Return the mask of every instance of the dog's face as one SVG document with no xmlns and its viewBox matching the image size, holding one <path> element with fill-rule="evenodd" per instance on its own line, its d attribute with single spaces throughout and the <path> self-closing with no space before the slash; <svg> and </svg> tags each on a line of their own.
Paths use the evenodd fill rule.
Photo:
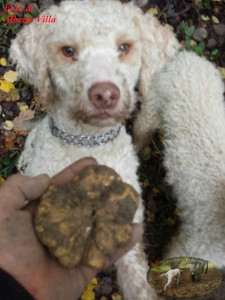
<svg viewBox="0 0 225 300">
<path fill-rule="evenodd" d="M 63 109 L 67 109 L 69 119 L 74 121 L 81 120 L 84 122 L 96 125 L 112 125 L 125 120 L 133 109 L 135 104 L 135 94 L 134 90 L 138 80 L 141 67 L 141 59 L 142 45 L 140 42 L 140 32 L 135 24 L 132 16 L 127 16 L 123 10 L 124 6 L 118 5 L 111 7 L 104 2 L 97 6 L 86 3 L 77 7 L 76 2 L 67 3 L 62 6 L 63 10 L 58 10 L 56 18 L 57 22 L 45 42 L 48 68 L 51 79 L 58 102 L 63 103 Z"/>
<path fill-rule="evenodd" d="M 146 85 L 152 75 L 162 64 L 169 51 L 166 46 L 162 49 L 162 38 L 166 38 L 170 42 L 174 43 L 172 53 L 178 44 L 173 36 L 152 17 L 144 17 L 139 9 L 131 4 L 122 4 L 117 1 L 95 1 L 64 1 L 60 7 L 53 6 L 47 11 L 41 14 L 56 18 L 55 23 L 49 23 L 35 22 L 25 27 L 14 41 L 11 47 L 11 57 L 17 64 L 17 68 L 21 76 L 37 87 L 45 104 L 53 115 L 58 111 L 65 112 L 69 121 L 80 121 L 94 125 L 103 126 L 113 125 L 119 122 L 124 122 L 134 108 L 136 99 L 135 94 L 135 88 L 138 83 L 141 94 L 144 98 L 148 88 Z M 158 34 L 154 32 L 153 28 L 158 30 Z M 143 33 L 146 29 L 153 32 L 148 32 Z M 148 51 L 145 47 L 150 47 Z"/>
</svg>

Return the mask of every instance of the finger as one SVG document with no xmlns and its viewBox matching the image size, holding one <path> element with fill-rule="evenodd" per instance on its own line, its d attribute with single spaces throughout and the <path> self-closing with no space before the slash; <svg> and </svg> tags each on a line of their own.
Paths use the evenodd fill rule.
<svg viewBox="0 0 225 300">
<path fill-rule="evenodd" d="M 97 162 L 94 158 L 90 157 L 86 157 L 86 158 L 81 159 L 71 165 L 53 177 L 52 176 L 51 183 L 61 184 L 61 185 L 65 184 L 69 182 L 87 166 L 90 165 L 96 165 L 97 163 Z"/>
<path fill-rule="evenodd" d="M 104 264 L 103 268 L 107 268 L 110 265 L 114 263 L 120 258 L 124 255 L 130 250 L 134 247 L 137 242 L 140 241 L 143 235 L 143 226 L 140 224 L 133 224 L 132 227 L 132 232 L 130 240 L 121 248 L 118 248 L 113 255 L 110 256 L 105 258 Z"/>
<path fill-rule="evenodd" d="M 10 177 L 0 188 L 1 201 L 1 205 L 10 209 L 19 209 L 23 208 L 26 200 L 30 201 L 37 199 L 42 195 L 49 185 L 51 179 L 45 174 L 35 177 L 30 177 L 19 174 Z"/>
</svg>

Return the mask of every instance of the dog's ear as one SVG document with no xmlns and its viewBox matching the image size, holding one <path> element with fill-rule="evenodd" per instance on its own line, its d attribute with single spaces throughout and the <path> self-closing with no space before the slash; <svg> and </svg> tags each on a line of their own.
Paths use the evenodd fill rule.
<svg viewBox="0 0 225 300">
<path fill-rule="evenodd" d="M 143 100 L 146 100 L 149 89 L 151 82 L 152 76 L 162 68 L 168 58 L 175 55 L 179 48 L 181 48 L 175 36 L 171 30 L 161 25 L 159 21 L 153 16 L 149 14 L 145 14 L 140 17 L 138 23 L 140 30 L 142 45 L 142 66 L 139 79 L 139 90 L 142 96 Z"/>
<path fill-rule="evenodd" d="M 42 103 L 47 106 L 47 105 L 51 104 L 54 99 L 54 95 L 53 91 L 52 82 L 48 65 L 45 46 L 45 40 L 49 33 L 50 28 L 53 24 L 48 24 L 35 20 L 28 25 L 25 25 L 18 35 L 12 42 L 10 49 L 10 58 L 13 63 L 16 63 L 16 69 L 20 77 L 38 89 Z M 46 14 L 51 15 L 51 12 L 47 10 Z"/>
</svg>

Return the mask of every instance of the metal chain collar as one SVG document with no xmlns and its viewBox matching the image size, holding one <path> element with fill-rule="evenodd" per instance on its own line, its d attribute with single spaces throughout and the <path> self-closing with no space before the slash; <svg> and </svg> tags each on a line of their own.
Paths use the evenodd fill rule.
<svg viewBox="0 0 225 300">
<path fill-rule="evenodd" d="M 83 147 L 87 148 L 91 147 L 95 147 L 104 145 L 110 141 L 113 141 L 119 134 L 121 129 L 121 125 L 119 125 L 116 129 L 112 129 L 108 132 L 104 134 L 96 136 L 75 135 L 72 135 L 68 133 L 63 129 L 57 127 L 54 123 L 53 119 L 50 119 L 50 128 L 53 136 L 54 136 L 59 139 L 60 139 L 65 143 L 69 144 L 73 146 Z"/>
</svg>

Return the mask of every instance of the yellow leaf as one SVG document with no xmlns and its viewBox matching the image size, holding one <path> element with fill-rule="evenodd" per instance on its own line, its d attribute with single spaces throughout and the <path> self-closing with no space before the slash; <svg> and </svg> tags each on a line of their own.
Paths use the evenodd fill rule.
<svg viewBox="0 0 225 300">
<path fill-rule="evenodd" d="M 219 24 L 220 23 L 217 17 L 216 16 L 212 16 L 212 19 L 215 24 Z"/>
<path fill-rule="evenodd" d="M 151 8 L 146 12 L 149 14 L 154 15 L 158 15 L 158 10 L 155 8 Z"/>
<path fill-rule="evenodd" d="M 211 0 L 214 2 L 221 2 L 223 0 Z"/>
<path fill-rule="evenodd" d="M 122 300 L 121 294 L 120 296 L 118 293 L 113 293 L 111 297 L 112 299 L 113 300 Z"/>
<path fill-rule="evenodd" d="M 12 130 L 13 128 L 13 122 L 11 121 L 7 121 L 3 122 L 3 128 L 6 130 Z"/>
<path fill-rule="evenodd" d="M 172 31 L 174 31 L 174 27 L 168 24 L 167 24 L 164 26 Z"/>
<path fill-rule="evenodd" d="M 17 73 L 14 71 L 10 70 L 4 74 L 4 79 L 7 80 L 7 81 L 12 83 L 16 81 L 17 79 Z"/>
<path fill-rule="evenodd" d="M 150 224 L 153 220 L 153 218 L 149 217 L 148 216 L 147 220 Z"/>
<path fill-rule="evenodd" d="M 201 15 L 201 19 L 204 21 L 209 21 L 211 19 L 209 17 L 205 15 Z"/>
<path fill-rule="evenodd" d="M 225 68 L 219 67 L 218 68 L 218 69 L 220 72 L 222 79 L 225 79 Z"/>
<path fill-rule="evenodd" d="M 191 39 L 190 44 L 192 46 L 196 46 L 197 44 L 197 42 Z"/>
<path fill-rule="evenodd" d="M 2 185 L 5 181 L 5 179 L 4 178 L 0 176 L 0 185 Z"/>
<path fill-rule="evenodd" d="M 93 290 L 96 288 L 97 284 L 97 279 L 95 278 L 93 278 L 84 291 L 81 297 L 82 300 L 95 300 L 95 294 Z"/>
<path fill-rule="evenodd" d="M 163 144 L 165 141 L 165 137 L 163 135 L 159 134 L 159 139 Z"/>
<path fill-rule="evenodd" d="M 25 111 L 29 109 L 28 105 L 23 105 L 19 107 L 20 111 Z"/>
<path fill-rule="evenodd" d="M 3 92 L 8 92 L 13 88 L 15 88 L 13 84 L 13 83 L 7 81 L 2 77 L 0 80 L 0 90 L 5 91 Z"/>
<path fill-rule="evenodd" d="M 159 192 L 159 190 L 155 187 L 154 186 L 152 190 L 154 194 L 158 194 Z"/>
<path fill-rule="evenodd" d="M 7 62 L 5 58 L 3 57 L 4 58 L 0 58 L 0 63 L 2 66 L 6 66 L 7 64 Z"/>
<path fill-rule="evenodd" d="M 9 91 L 7 101 L 10 101 L 15 102 L 19 100 L 20 99 L 20 95 L 17 89 L 15 88 L 14 88 Z"/>
</svg>

